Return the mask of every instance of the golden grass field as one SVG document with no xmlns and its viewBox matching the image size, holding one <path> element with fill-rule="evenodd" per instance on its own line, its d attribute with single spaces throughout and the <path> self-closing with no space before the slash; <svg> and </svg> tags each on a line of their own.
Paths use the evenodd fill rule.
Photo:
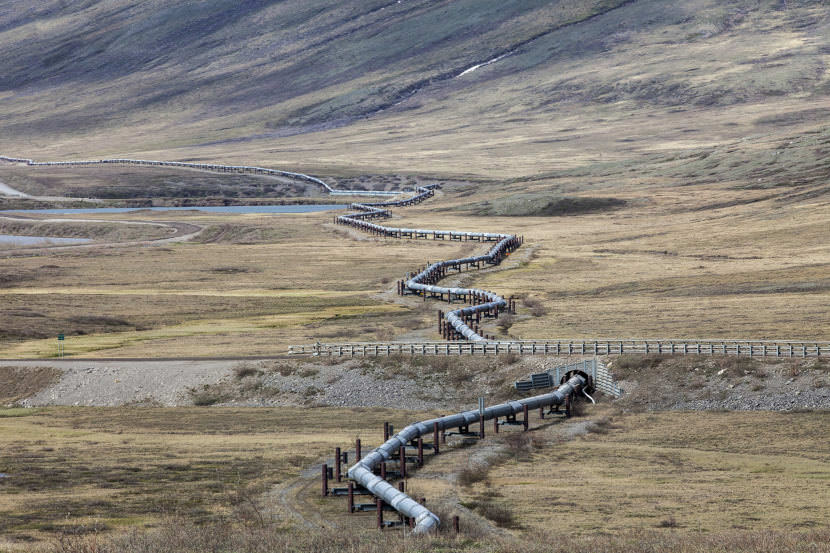
<svg viewBox="0 0 830 553">
<path fill-rule="evenodd" d="M 29 539 L 45 539 L 86 525 L 108 532 L 131 527 L 151 527 L 166 517 L 177 515 L 194 522 L 216 522 L 232 515 L 235 509 L 259 505 L 261 494 L 296 477 L 323 456 L 332 454 L 335 446 L 347 446 L 359 435 L 369 442 L 378 435 L 367 428 L 381 428 L 384 420 L 418 415 L 387 410 L 345 409 L 215 409 L 197 408 L 169 409 L 139 407 L 122 409 L 91 408 L 0 409 L 0 467 L 9 477 L 3 479 L 0 497 L 0 551 L 12 544 L 25 545 Z M 264 516 L 274 516 L 287 525 L 293 525 L 291 513 L 281 512 L 278 502 L 262 505 Z"/>
<path fill-rule="evenodd" d="M 499 434 L 471 447 L 448 447 L 407 481 L 408 491 L 426 500 L 444 518 L 460 513 L 467 542 L 453 542 L 460 548 L 488 542 L 532 545 L 532 536 L 550 532 L 553 519 L 558 540 L 603 539 L 654 532 L 670 540 L 758 533 L 759 529 L 786 533 L 798 541 L 801 532 L 826 529 L 829 508 L 826 497 L 830 458 L 826 439 L 827 413 L 702 412 L 625 414 L 605 403 L 570 421 L 532 416 L 530 433 L 507 427 Z M 3 539 L 0 550 L 25 550 L 33 539 L 44 546 L 60 534 L 80 535 L 94 530 L 102 539 L 130 529 L 154 528 L 175 516 L 183 524 L 220 524 L 229 521 L 275 524 L 290 534 L 307 532 L 300 519 L 322 528 L 346 528 L 350 535 L 374 527 L 374 514 L 346 515 L 344 497 L 320 499 L 318 471 L 305 469 L 329 456 L 335 446 L 350 448 L 358 435 L 366 448 L 380 443 L 382 421 L 401 425 L 434 414 L 387 410 L 339 409 L 135 408 L 124 409 L 58 408 L 0 411 L 1 443 L 0 467 L 10 475 L 0 491 Z M 500 447 L 500 453 L 481 465 L 481 453 Z M 471 468 L 481 475 L 467 483 L 460 474 Z"/>
<path fill-rule="evenodd" d="M 207 228 L 195 241 L 152 247 L 134 247 L 52 252 L 0 260 L 4 281 L 0 291 L 7 307 L 0 316 L 5 335 L 0 343 L 0 357 L 47 357 L 55 355 L 54 334 L 67 333 L 66 354 L 77 356 L 145 357 L 282 354 L 294 342 L 436 338 L 434 311 L 446 305 L 394 296 L 395 280 L 433 260 L 458 257 L 485 250 L 483 244 L 377 239 L 330 224 L 335 212 L 270 216 L 221 216 L 194 212 L 97 215 L 101 218 L 186 222 Z M 826 308 L 830 283 L 826 276 L 830 250 L 822 239 L 828 224 L 828 199 L 807 189 L 772 196 L 767 190 L 737 190 L 727 185 L 701 185 L 693 188 L 645 186 L 597 190 L 581 195 L 625 199 L 625 207 L 564 217 L 484 217 L 467 214 L 469 188 L 453 184 L 428 203 L 398 211 L 388 225 L 510 232 L 525 236 L 525 245 L 497 269 L 465 273 L 445 280 L 527 298 L 507 333 L 516 338 L 665 337 L 775 339 L 824 339 L 830 329 Z M 512 192 L 485 185 L 484 194 L 496 205 Z M 544 185 L 521 187 L 535 198 L 547 198 Z M 491 323 L 488 333 L 506 335 Z"/>
</svg>

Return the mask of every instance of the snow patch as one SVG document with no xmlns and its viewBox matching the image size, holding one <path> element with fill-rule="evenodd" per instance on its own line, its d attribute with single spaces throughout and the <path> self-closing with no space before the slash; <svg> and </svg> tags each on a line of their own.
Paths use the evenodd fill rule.
<svg viewBox="0 0 830 553">
<path fill-rule="evenodd" d="M 455 78 L 459 78 L 476 70 L 480 68 L 497 62 L 504 58 L 510 54 L 510 52 L 508 52 L 485 62 L 472 66 L 458 74 Z"/>
</svg>

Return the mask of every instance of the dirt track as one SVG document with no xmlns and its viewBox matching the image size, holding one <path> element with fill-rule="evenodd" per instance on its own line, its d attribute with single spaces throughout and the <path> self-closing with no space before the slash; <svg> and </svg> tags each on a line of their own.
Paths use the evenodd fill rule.
<svg viewBox="0 0 830 553">
<path fill-rule="evenodd" d="M 0 219 L 34 221 L 41 223 L 65 222 L 70 223 L 99 223 L 133 225 L 149 225 L 167 227 L 172 228 L 175 234 L 164 238 L 149 240 L 137 240 L 122 242 L 95 242 L 87 244 L 55 246 L 49 246 L 10 250 L 2 252 L 0 254 L 6 257 L 23 256 L 54 251 L 68 251 L 98 248 L 156 245 L 192 240 L 203 231 L 204 227 L 190 223 L 174 222 L 87 219 L 32 219 L 25 217 L 3 215 Z"/>
</svg>

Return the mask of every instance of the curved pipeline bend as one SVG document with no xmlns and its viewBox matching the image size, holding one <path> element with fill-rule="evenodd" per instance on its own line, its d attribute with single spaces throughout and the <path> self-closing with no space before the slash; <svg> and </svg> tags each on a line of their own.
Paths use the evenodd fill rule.
<svg viewBox="0 0 830 553">
<path fill-rule="evenodd" d="M 477 409 L 415 423 L 406 427 L 348 469 L 348 476 L 403 515 L 415 519 L 414 533 L 428 532 L 440 523 L 439 518 L 425 507 L 378 476 L 372 470 L 381 463 L 391 459 L 404 447 L 419 437 L 433 432 L 436 422 L 439 430 L 469 425 L 482 419 L 486 421 L 494 418 L 517 414 L 523 411 L 525 404 L 529 410 L 554 405 L 561 405 L 570 394 L 579 392 L 586 384 L 586 379 L 577 374 L 573 376 L 556 390 L 550 393 L 505 403 L 484 409 L 483 418 Z"/>
<path fill-rule="evenodd" d="M 521 245 L 522 241 L 518 236 L 505 234 L 388 227 L 368 222 L 367 219 L 386 218 L 392 214 L 384 207 L 413 205 L 433 196 L 435 191 L 440 185 L 436 184 L 417 188 L 416 195 L 406 199 L 393 201 L 372 203 L 353 203 L 349 206 L 359 212 L 340 216 L 335 220 L 340 224 L 345 224 L 379 235 L 397 237 L 449 237 L 453 239 L 475 240 L 496 243 L 485 255 L 441 261 L 431 264 L 419 273 L 409 278 L 405 284 L 406 288 L 420 294 L 434 293 L 475 298 L 480 303 L 451 311 L 446 314 L 446 321 L 461 335 L 469 341 L 486 341 L 486 339 L 475 332 L 467 323 L 477 312 L 490 312 L 504 308 L 508 305 L 505 299 L 495 293 L 475 288 L 450 288 L 433 285 L 451 269 L 467 265 L 485 263 L 494 265 L 500 263 L 503 258 Z"/>
<path fill-rule="evenodd" d="M 140 160 L 123 158 L 75 161 L 37 162 L 31 159 L 0 156 L 0 160 L 13 163 L 23 163 L 29 166 L 84 166 L 110 164 L 149 166 L 178 167 L 208 171 L 281 176 L 307 181 L 321 186 L 330 195 L 335 196 L 339 195 L 344 196 L 362 195 L 367 196 L 397 196 L 401 192 L 389 191 L 371 191 L 335 189 L 322 180 L 312 176 L 300 173 L 265 168 L 254 166 L 238 166 L 215 164 L 205 164 L 169 161 Z"/>
</svg>

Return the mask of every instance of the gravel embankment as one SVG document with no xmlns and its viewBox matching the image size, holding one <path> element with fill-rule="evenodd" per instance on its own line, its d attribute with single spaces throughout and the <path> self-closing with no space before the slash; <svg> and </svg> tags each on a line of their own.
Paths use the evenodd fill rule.
<svg viewBox="0 0 830 553">
<path fill-rule="evenodd" d="M 201 404 L 244 406 L 297 406 L 384 407 L 416 410 L 469 408 L 480 395 L 500 401 L 514 395 L 509 389 L 512 381 L 568 361 L 564 359 L 525 358 L 515 363 L 499 365 L 492 360 L 479 364 L 480 360 L 436 359 L 439 367 L 421 365 L 414 367 L 395 362 L 385 367 L 381 361 L 368 359 L 304 359 L 249 361 L 227 360 L 125 361 L 42 360 L 38 361 L 5 361 L 2 365 L 22 367 L 53 367 L 62 371 L 59 380 L 18 403 L 24 406 L 66 405 L 115 406 L 146 403 L 168 406 L 193 405 L 197 393 L 207 400 Z M 622 409 L 651 410 L 761 410 L 830 409 L 830 371 L 823 363 L 807 360 L 752 363 L 692 357 L 659 360 L 658 366 L 613 367 L 618 361 L 610 357 L 611 371 L 622 377 L 619 383 L 625 394 L 617 403 Z"/>
<path fill-rule="evenodd" d="M 117 406 L 128 404 L 149 403 L 170 406 L 190 404 L 189 392 L 191 388 L 214 383 L 230 374 L 235 361 L 151 361 L 129 362 L 100 362 L 76 360 L 68 361 L 43 361 L 34 362 L 4 361 L 3 365 L 24 367 L 28 366 L 53 367 L 63 371 L 57 383 L 18 403 L 28 407 L 56 405 Z"/>
</svg>

